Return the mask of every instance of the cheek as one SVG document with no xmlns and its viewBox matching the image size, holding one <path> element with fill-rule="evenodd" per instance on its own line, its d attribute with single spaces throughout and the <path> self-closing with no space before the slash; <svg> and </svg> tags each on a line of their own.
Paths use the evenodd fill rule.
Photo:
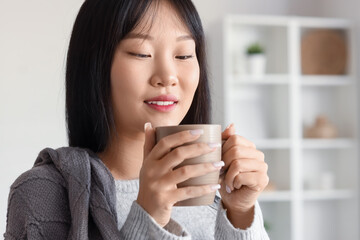
<svg viewBox="0 0 360 240">
<path fill-rule="evenodd" d="M 113 89 L 116 94 L 118 90 L 124 95 L 131 95 L 135 93 L 137 89 L 143 85 L 143 81 L 145 73 L 141 67 L 142 66 L 132 61 L 128 60 L 120 54 L 116 55 L 111 69 L 111 89 Z M 139 72 L 143 73 L 140 76 Z"/>
<path fill-rule="evenodd" d="M 112 68 L 111 75 L 111 89 L 116 91 L 119 90 L 123 89 L 127 89 L 130 81 L 126 81 L 126 79 L 132 79 L 134 74 L 132 70 L 123 65 L 117 65 Z"/>
<path fill-rule="evenodd" d="M 111 96 L 113 104 L 115 111 L 121 111 L 122 107 L 127 106 L 130 104 L 134 104 L 134 98 L 138 97 L 139 90 L 143 87 L 143 83 L 142 83 L 138 73 L 139 71 L 125 62 L 121 62 L 117 61 L 119 62 L 114 62 L 113 66 L 111 70 Z"/>
<path fill-rule="evenodd" d="M 199 83 L 200 73 L 199 65 L 197 63 L 190 66 L 182 71 L 182 74 L 181 74 L 184 80 L 184 93 L 190 100 L 190 104 L 192 101 L 192 99 L 194 95 Z"/>
</svg>

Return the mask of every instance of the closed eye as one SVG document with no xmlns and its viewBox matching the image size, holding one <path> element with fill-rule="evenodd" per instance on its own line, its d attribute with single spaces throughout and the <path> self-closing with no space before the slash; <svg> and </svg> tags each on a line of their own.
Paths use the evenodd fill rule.
<svg viewBox="0 0 360 240">
<path fill-rule="evenodd" d="M 184 60 L 193 58 L 193 55 L 185 55 L 181 56 L 176 56 L 177 59 Z"/>
<path fill-rule="evenodd" d="M 130 55 L 140 58 L 149 58 L 152 56 L 149 54 L 145 54 L 137 53 L 129 52 Z"/>
</svg>

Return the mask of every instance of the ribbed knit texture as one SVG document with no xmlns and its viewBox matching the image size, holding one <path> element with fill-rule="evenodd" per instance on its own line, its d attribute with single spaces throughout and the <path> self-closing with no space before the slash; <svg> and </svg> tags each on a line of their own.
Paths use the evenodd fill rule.
<svg viewBox="0 0 360 240">
<path fill-rule="evenodd" d="M 168 232 L 155 223 L 153 231 L 157 231 L 158 233 L 159 239 L 189 239 L 188 237 L 176 238 L 176 235 L 186 236 L 190 236 L 194 239 L 202 239 L 206 240 L 217 239 L 268 239 L 267 235 L 263 228 L 263 222 L 261 210 L 257 202 L 256 204 L 254 220 L 251 227 L 247 230 L 235 229 L 227 218 L 226 215 L 226 210 L 223 209 L 217 194 L 216 201 L 211 205 L 207 206 L 185 207 L 173 207 L 170 224 L 167 227 Z M 128 213 L 131 215 L 135 212 L 145 218 L 147 223 L 151 225 L 155 222 L 153 220 L 136 202 L 136 200 L 139 188 L 139 182 L 138 178 L 133 180 L 115 180 L 117 201 L 116 206 L 118 214 L 118 228 L 121 229 Z M 173 235 L 169 235 L 170 231 Z"/>
<path fill-rule="evenodd" d="M 7 227 L 4 235 L 5 239 L 27 239 L 31 240 L 48 239 L 124 239 L 128 240 L 163 239 L 222 239 L 226 240 L 239 239 L 256 239 L 263 240 L 268 238 L 263 226 L 263 222 L 260 208 L 256 204 L 254 221 L 251 227 L 246 230 L 235 229 L 228 220 L 218 197 L 214 205 L 199 207 L 174 207 L 171 221 L 162 229 L 147 212 L 135 202 L 139 185 L 135 180 L 119 182 L 115 182 L 110 172 L 98 157 L 89 150 L 66 147 L 55 150 L 48 148 L 41 151 L 32 169 L 22 174 L 11 186 L 8 202 Z"/>
</svg>

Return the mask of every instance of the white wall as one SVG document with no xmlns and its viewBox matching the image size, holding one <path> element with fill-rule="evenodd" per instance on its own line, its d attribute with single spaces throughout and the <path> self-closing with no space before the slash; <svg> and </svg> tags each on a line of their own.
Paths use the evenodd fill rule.
<svg viewBox="0 0 360 240">
<path fill-rule="evenodd" d="M 66 145 L 66 137 L 64 115 L 64 75 L 65 55 L 72 24 L 82 1 L 78 0 L 63 0 L 59 1 L 41 0 L 0 0 L 0 193 L 0 237 L 4 233 L 5 229 L 6 210 L 9 187 L 19 174 L 30 168 L 33 164 L 39 151 L 47 146 L 55 148 Z"/>
</svg>

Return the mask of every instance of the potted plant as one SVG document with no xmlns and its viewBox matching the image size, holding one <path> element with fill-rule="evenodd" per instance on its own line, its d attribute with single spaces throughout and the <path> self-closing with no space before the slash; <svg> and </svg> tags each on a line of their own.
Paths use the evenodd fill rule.
<svg viewBox="0 0 360 240">
<path fill-rule="evenodd" d="M 264 75 L 266 66 L 266 60 L 265 51 L 263 47 L 263 46 L 258 43 L 254 43 L 250 45 L 249 45 L 246 52 L 247 53 L 248 65 L 249 74 L 256 77 L 261 77 Z"/>
</svg>

